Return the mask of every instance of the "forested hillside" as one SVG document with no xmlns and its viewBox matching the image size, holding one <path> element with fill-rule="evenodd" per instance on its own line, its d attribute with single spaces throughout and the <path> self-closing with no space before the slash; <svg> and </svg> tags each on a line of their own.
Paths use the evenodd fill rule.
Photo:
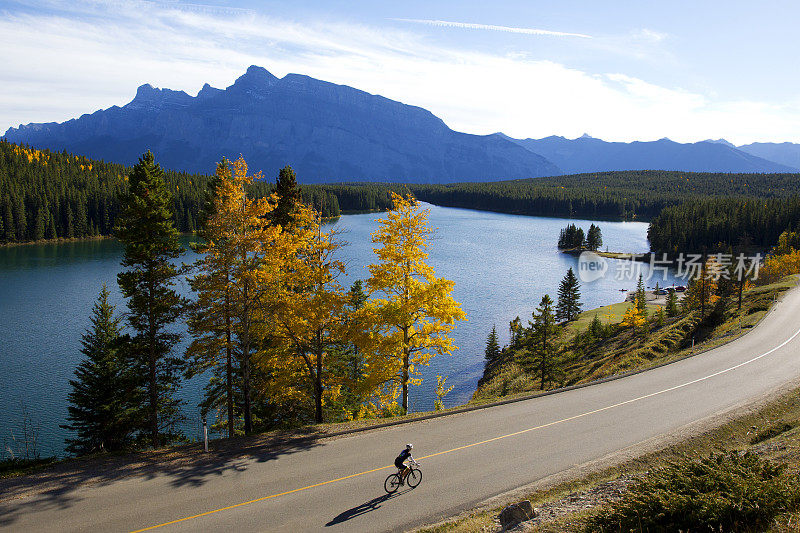
<svg viewBox="0 0 800 533">
<path fill-rule="evenodd" d="M 110 234 L 118 212 L 120 195 L 126 188 L 130 167 L 89 159 L 79 155 L 30 148 L 0 140 L 0 243 L 35 241 L 43 239 L 86 237 Z M 358 185 L 307 185 L 302 187 L 303 201 L 315 207 L 325 217 L 338 216 L 341 212 L 384 210 L 390 206 L 390 193 L 388 187 L 372 184 Z M 166 171 L 167 182 L 173 195 L 173 205 L 178 229 L 183 232 L 194 231 L 197 227 L 197 216 L 204 197 L 209 175 Z M 260 197 L 270 193 L 274 186 L 272 176 L 266 176 L 264 181 L 258 182 L 250 189 L 251 196 Z"/>
<path fill-rule="evenodd" d="M 766 249 L 776 243 L 781 233 L 785 231 L 797 231 L 800 226 L 800 197 L 794 196 L 788 198 L 768 198 L 764 199 L 744 198 L 709 198 L 692 200 L 665 209 L 651 221 L 648 234 L 652 251 L 670 253 L 684 252 L 723 251 L 729 247 L 744 245 Z"/>
<path fill-rule="evenodd" d="M 543 216 L 649 220 L 659 214 L 663 208 L 701 197 L 740 197 L 781 198 L 800 193 L 800 174 L 754 174 L 694 173 L 667 171 L 617 171 L 488 183 L 466 183 L 447 185 L 414 185 L 410 188 L 420 200 L 445 206 L 482 209 L 508 213 Z"/>
</svg>

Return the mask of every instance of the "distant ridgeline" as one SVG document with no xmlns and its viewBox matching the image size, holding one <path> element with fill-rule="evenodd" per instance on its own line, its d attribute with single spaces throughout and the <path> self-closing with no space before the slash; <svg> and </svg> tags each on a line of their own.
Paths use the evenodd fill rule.
<svg viewBox="0 0 800 533">
<path fill-rule="evenodd" d="M 0 140 L 0 243 L 34 241 L 43 239 L 87 237 L 110 234 L 119 208 L 119 199 L 125 188 L 130 168 L 122 165 L 93 160 L 78 155 L 34 149 Z M 315 207 L 325 217 L 337 216 L 343 212 L 386 210 L 391 204 L 389 188 L 378 184 L 356 185 L 303 185 L 301 189 L 304 202 Z M 167 181 L 172 189 L 178 231 L 187 232 L 197 228 L 197 215 L 202 204 L 209 176 L 165 170 Z M 271 193 L 274 184 L 267 175 L 264 181 L 258 182 L 251 192 L 255 198 Z"/>
<path fill-rule="evenodd" d="M 693 173 L 670 171 L 614 171 L 487 183 L 464 183 L 448 185 L 409 185 L 418 199 L 438 205 L 489 210 L 498 212 L 539 216 L 572 217 L 595 219 L 649 220 L 657 216 L 664 208 L 700 198 L 783 198 L 800 193 L 800 174 L 755 174 Z"/>
</svg>

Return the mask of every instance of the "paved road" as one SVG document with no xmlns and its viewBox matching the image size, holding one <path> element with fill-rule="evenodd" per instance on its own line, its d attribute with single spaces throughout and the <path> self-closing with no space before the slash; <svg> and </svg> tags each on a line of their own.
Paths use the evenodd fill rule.
<svg viewBox="0 0 800 533">
<path fill-rule="evenodd" d="M 75 489 L 65 488 L 0 504 L 0 528 L 24 531 L 131 531 L 165 524 L 156 531 L 378 531 L 401 530 L 456 514 L 488 498 L 687 425 L 763 395 L 800 376 L 800 289 L 792 289 L 756 329 L 737 341 L 694 358 L 623 379 L 527 401 L 335 439 L 329 439 L 277 453 L 261 452 L 250 458 L 200 468 L 167 470 L 150 476 L 134 477 Z M 386 496 L 382 482 L 391 471 L 391 461 L 406 442 L 414 442 L 416 456 L 423 464 L 424 479 L 418 488 Z"/>
</svg>

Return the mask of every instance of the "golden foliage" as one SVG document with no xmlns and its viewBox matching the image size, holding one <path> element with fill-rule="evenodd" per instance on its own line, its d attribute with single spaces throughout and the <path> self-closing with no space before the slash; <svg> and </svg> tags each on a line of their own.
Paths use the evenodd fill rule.
<svg viewBox="0 0 800 533">
<path fill-rule="evenodd" d="M 758 286 L 772 283 L 777 281 L 788 275 L 800 273 L 800 251 L 790 248 L 789 252 L 779 255 L 772 255 L 767 257 L 760 269 L 757 281 Z"/>
<path fill-rule="evenodd" d="M 381 332 L 372 348 L 386 355 L 386 368 L 394 371 L 393 381 L 402 387 L 404 411 L 408 408 L 407 388 L 409 384 L 422 382 L 412 376 L 419 375 L 415 368 L 428 365 L 434 355 L 450 354 L 457 348 L 448 334 L 455 326 L 455 321 L 467 319 L 460 305 L 451 295 L 454 285 L 452 281 L 436 277 L 434 269 L 426 263 L 429 237 L 433 231 L 427 225 L 428 210 L 421 210 L 412 196 L 405 197 L 392 193 L 394 207 L 385 219 L 379 221 L 380 227 L 372 236 L 378 263 L 369 265 L 370 278 L 366 281 L 368 289 L 379 296 L 370 302 L 369 307 L 374 314 L 376 328 Z"/>
<path fill-rule="evenodd" d="M 26 158 L 28 163 L 31 163 L 35 161 L 43 165 L 47 165 L 49 154 L 40 150 L 34 149 L 19 145 L 14 145 L 13 152 L 16 155 Z"/>
<path fill-rule="evenodd" d="M 631 327 L 635 329 L 638 329 L 647 323 L 647 318 L 636 305 L 633 305 L 627 309 L 623 316 L 621 324 L 624 327 Z"/>
</svg>

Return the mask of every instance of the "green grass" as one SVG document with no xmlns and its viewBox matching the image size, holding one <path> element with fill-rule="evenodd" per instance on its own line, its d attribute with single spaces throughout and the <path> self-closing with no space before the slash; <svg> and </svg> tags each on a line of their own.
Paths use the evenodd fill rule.
<svg viewBox="0 0 800 533">
<path fill-rule="evenodd" d="M 698 459 L 684 459 L 658 468 L 641 477 L 623 494 L 621 499 L 603 506 L 587 520 L 585 528 L 587 532 L 606 531 L 610 532 L 638 530 L 651 531 L 712 531 L 763 530 L 780 514 L 800 506 L 800 482 L 792 476 L 787 475 L 784 466 L 777 465 L 752 453 L 729 452 L 714 454 Z"/>
<path fill-rule="evenodd" d="M 637 331 L 619 326 L 625 311 L 634 304 L 623 302 L 583 312 L 576 320 L 566 325 L 559 342 L 557 358 L 562 362 L 562 378 L 548 387 L 553 388 L 589 382 L 599 379 L 648 368 L 698 354 L 731 341 L 750 330 L 765 316 L 777 297 L 797 284 L 797 276 L 790 276 L 773 284 L 748 289 L 744 292 L 741 310 L 737 308 L 737 298 L 733 296 L 728 299 L 724 308 L 716 316 L 708 312 L 702 320 L 698 311 L 683 313 L 676 317 L 666 318 L 660 327 L 654 319 L 660 306 L 648 303 L 648 314 L 652 318 L 647 327 Z M 526 369 L 527 354 L 523 348 L 515 352 L 506 351 L 504 361 L 501 365 L 491 368 L 481 381 L 473 397 L 473 401 L 488 401 L 509 395 L 540 390 L 540 383 Z M 607 326 L 603 338 L 592 338 L 585 334 L 595 315 Z"/>
<path fill-rule="evenodd" d="M 634 303 L 628 302 L 621 302 L 582 312 L 575 321 L 570 322 L 564 329 L 565 333 L 569 334 L 573 334 L 577 331 L 582 331 L 586 330 L 596 314 L 604 324 L 615 324 L 621 322 L 623 315 Z M 655 313 L 661 306 L 654 304 L 648 304 L 647 309 L 650 314 Z"/>
</svg>

